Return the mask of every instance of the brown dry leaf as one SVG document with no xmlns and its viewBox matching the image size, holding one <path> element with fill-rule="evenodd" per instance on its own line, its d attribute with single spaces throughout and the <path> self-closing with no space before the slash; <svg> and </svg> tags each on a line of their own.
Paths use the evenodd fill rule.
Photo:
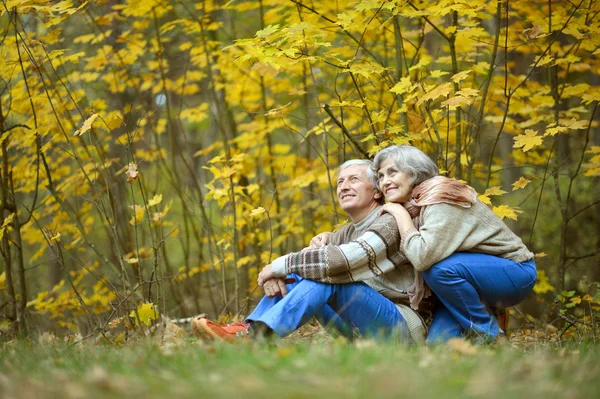
<svg viewBox="0 0 600 399">
<path fill-rule="evenodd" d="M 131 183 L 139 178 L 139 174 L 136 163 L 129 163 L 127 169 L 126 174 L 128 178 L 127 183 Z"/>
</svg>

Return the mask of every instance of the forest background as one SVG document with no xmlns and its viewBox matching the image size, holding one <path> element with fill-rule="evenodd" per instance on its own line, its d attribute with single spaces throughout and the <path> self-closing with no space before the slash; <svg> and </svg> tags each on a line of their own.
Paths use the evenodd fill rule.
<svg viewBox="0 0 600 399">
<path fill-rule="evenodd" d="M 261 295 L 255 284 L 257 272 L 277 256 L 303 248 L 316 233 L 337 228 L 346 219 L 335 202 L 335 168 L 348 159 L 370 157 L 389 144 L 410 143 L 429 153 L 445 175 L 468 182 L 536 254 L 539 273 L 534 295 L 518 309 L 512 309 L 514 327 L 526 328 L 566 323 L 570 333 L 595 334 L 600 303 L 598 256 L 600 245 L 600 202 L 597 189 L 600 172 L 600 143 L 597 107 L 600 95 L 600 2 L 592 0 L 517 1 L 415 0 L 322 1 L 292 0 L 212 1 L 168 0 L 0 0 L 0 127 L 1 133 L 0 202 L 0 334 L 6 337 L 50 331 L 58 335 L 99 335 L 121 341 L 129 330 L 145 330 L 161 313 L 172 318 L 203 314 L 223 318 L 248 313 Z"/>
</svg>

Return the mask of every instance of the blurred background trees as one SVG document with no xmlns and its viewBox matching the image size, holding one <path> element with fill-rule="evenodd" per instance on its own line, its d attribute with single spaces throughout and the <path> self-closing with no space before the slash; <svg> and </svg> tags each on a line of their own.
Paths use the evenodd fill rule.
<svg viewBox="0 0 600 399">
<path fill-rule="evenodd" d="M 104 332 L 116 323 L 147 324 L 160 312 L 175 318 L 207 312 L 210 316 L 247 313 L 259 296 L 255 283 L 257 272 L 277 256 L 300 249 L 318 232 L 334 229 L 346 219 L 335 203 L 335 168 L 347 159 L 368 157 L 392 143 L 410 143 L 428 152 L 446 175 L 469 182 L 536 254 L 540 273 L 535 297 L 519 313 L 523 323 L 551 322 L 563 311 L 589 325 L 598 309 L 600 205 L 597 188 L 600 165 L 597 106 L 600 99 L 600 4 L 595 1 L 379 1 L 234 0 L 230 1 L 151 0 L 41 1 L 0 0 L 0 58 L 1 202 L 0 331 L 6 334 L 50 330 L 87 334 Z"/>
</svg>

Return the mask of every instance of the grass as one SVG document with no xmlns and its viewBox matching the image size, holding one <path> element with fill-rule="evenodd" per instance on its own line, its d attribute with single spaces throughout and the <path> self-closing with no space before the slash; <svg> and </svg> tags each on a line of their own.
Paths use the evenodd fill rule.
<svg viewBox="0 0 600 399">
<path fill-rule="evenodd" d="M 24 341 L 5 344 L 0 351 L 0 398 L 106 398 L 120 396 L 150 398 L 242 397 L 247 398 L 275 397 L 280 398 L 326 397 L 363 398 L 433 397 L 437 398 L 464 397 L 489 397 L 600 398 L 600 349 L 594 345 L 582 345 L 567 347 L 532 345 L 524 349 L 505 344 L 494 347 L 474 347 L 462 340 L 432 348 L 414 348 L 388 343 L 360 342 L 354 345 L 336 341 L 313 343 L 306 341 L 282 341 L 277 344 L 208 344 L 188 338 L 175 345 L 161 345 L 146 341 L 119 347 L 84 343 L 72 346 L 56 341 L 45 345 Z"/>
</svg>

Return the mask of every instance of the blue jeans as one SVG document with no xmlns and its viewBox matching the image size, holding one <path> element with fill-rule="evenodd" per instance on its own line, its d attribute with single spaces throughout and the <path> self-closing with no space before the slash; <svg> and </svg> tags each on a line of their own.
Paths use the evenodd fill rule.
<svg viewBox="0 0 600 399">
<path fill-rule="evenodd" d="M 533 260 L 521 263 L 514 262 L 507 259 L 485 254 L 471 253 L 456 253 L 435 264 L 429 269 L 423 272 L 423 277 L 428 285 L 464 330 L 469 331 L 492 338 L 496 337 L 500 331 L 496 318 L 488 311 L 487 307 L 493 307 L 502 308 L 512 306 L 522 301 L 529 293 L 535 284 L 536 278 L 536 266 Z"/>
<path fill-rule="evenodd" d="M 288 293 L 285 297 L 263 297 L 252 313 L 247 317 L 246 322 L 263 322 L 279 336 L 284 337 L 306 323 L 311 317 L 316 316 L 323 325 L 330 327 L 347 337 L 352 338 L 354 329 L 364 336 L 390 338 L 398 336 L 401 340 L 408 343 L 412 342 L 406 323 L 394 303 L 364 283 L 360 282 L 344 284 L 326 284 L 308 280 L 291 273 L 287 278 L 295 278 L 296 282 L 286 285 Z"/>
<path fill-rule="evenodd" d="M 452 338 L 461 338 L 464 332 L 463 328 L 445 306 L 440 304 L 433 312 L 433 320 L 431 325 L 429 328 L 426 340 L 427 345 L 443 343 Z"/>
</svg>

